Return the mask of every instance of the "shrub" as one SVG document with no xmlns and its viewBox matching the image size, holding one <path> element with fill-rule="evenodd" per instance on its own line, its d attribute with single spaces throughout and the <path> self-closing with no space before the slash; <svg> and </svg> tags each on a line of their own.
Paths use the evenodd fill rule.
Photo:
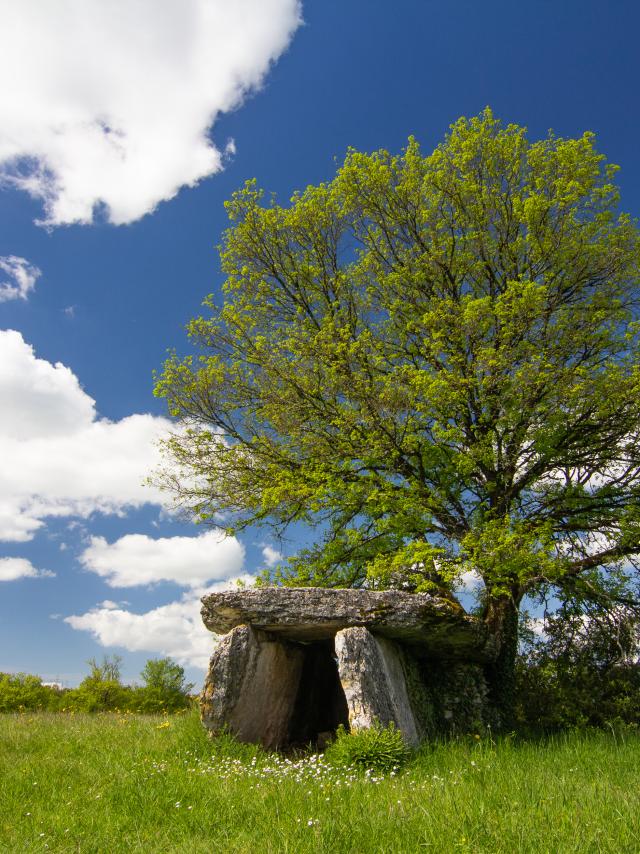
<svg viewBox="0 0 640 854">
<path fill-rule="evenodd" d="M 42 684 L 40 677 L 22 673 L 14 674 L 0 673 L 0 713 L 39 710 L 55 711 L 60 710 L 70 710 L 86 712 L 133 711 L 155 714 L 183 711 L 194 705 L 194 699 L 188 694 L 194 685 L 185 681 L 184 669 L 169 658 L 148 660 L 141 675 L 146 685 L 130 687 L 121 683 L 121 657 L 116 655 L 111 657 L 105 656 L 101 663 L 92 658 L 88 662 L 91 673 L 75 689 L 60 689 Z"/>
<path fill-rule="evenodd" d="M 194 703 L 189 695 L 174 689 L 163 690 L 154 686 L 136 686 L 129 689 L 128 708 L 134 711 L 151 714 L 156 713 L 170 713 L 180 711 L 190 707 Z"/>
<path fill-rule="evenodd" d="M 152 712 L 165 711 L 172 712 L 187 708 L 193 703 L 188 693 L 194 688 L 193 683 L 186 683 L 184 669 L 169 658 L 165 658 L 148 660 L 141 674 L 145 687 L 134 688 L 131 703 L 132 707 L 145 712 Z"/>
<path fill-rule="evenodd" d="M 120 710 L 127 708 L 130 690 L 114 679 L 100 679 L 93 676 L 85 678 L 77 688 L 67 691 L 65 697 L 66 707 L 79 711 L 88 712 L 96 712 Z"/>
<path fill-rule="evenodd" d="M 640 720 L 640 666 L 638 662 L 639 647 L 638 643 L 639 621 L 635 613 L 622 610 L 592 610 L 587 613 L 576 613 L 563 608 L 546 620 L 544 638 L 530 641 L 519 657 L 517 672 L 517 695 L 516 712 L 519 725 L 525 732 L 546 731 L 590 727 L 604 728 L 615 722 L 634 725 Z"/>
<path fill-rule="evenodd" d="M 14 674 L 0 673 L 0 712 L 10 712 L 41 709 L 52 710 L 58 707 L 61 692 L 54 688 L 43 685 L 39 677 L 22 673 Z"/>
<path fill-rule="evenodd" d="M 353 765 L 379 771 L 388 772 L 400 767 L 409 759 L 411 752 L 405 741 L 401 731 L 396 728 L 393 722 L 386 727 L 376 721 L 372 727 L 347 732 L 342 725 L 338 729 L 336 739 L 329 747 L 325 754 L 327 760 L 336 765 Z"/>
</svg>

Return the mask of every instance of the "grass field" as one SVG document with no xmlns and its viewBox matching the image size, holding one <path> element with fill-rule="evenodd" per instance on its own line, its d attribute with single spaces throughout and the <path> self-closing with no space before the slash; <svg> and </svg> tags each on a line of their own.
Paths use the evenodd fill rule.
<svg viewBox="0 0 640 854">
<path fill-rule="evenodd" d="M 318 756 L 300 760 L 267 755 L 224 739 L 208 741 L 194 713 L 168 718 L 113 714 L 93 715 L 36 714 L 0 715 L 0 851 L 7 852 L 39 851 L 74 852 L 289 852 L 296 854 L 307 852 L 509 852 L 613 852 L 640 852 L 640 737 L 605 733 L 562 737 L 539 744 L 507 739 L 451 742 L 423 749 L 402 773 L 385 777 L 329 768 Z"/>
</svg>

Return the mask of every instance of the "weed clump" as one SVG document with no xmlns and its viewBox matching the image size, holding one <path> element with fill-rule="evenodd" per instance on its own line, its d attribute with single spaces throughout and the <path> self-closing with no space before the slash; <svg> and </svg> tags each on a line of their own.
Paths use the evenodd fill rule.
<svg viewBox="0 0 640 854">
<path fill-rule="evenodd" d="M 335 741 L 331 744 L 325 753 L 326 760 L 335 765 L 348 766 L 357 766 L 383 772 L 391 772 L 398 769 L 409 760 L 411 752 L 401 732 L 392 722 L 386 727 L 376 721 L 371 728 L 358 729 L 348 733 L 342 725 L 338 728 Z"/>
</svg>

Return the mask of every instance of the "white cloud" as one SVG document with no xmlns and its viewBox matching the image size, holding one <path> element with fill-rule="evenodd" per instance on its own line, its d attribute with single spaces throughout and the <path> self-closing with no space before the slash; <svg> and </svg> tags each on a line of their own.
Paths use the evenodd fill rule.
<svg viewBox="0 0 640 854">
<path fill-rule="evenodd" d="M 0 330 L 0 396 L 2 416 L 0 422 L 0 435 L 22 440 L 40 437 L 46 438 L 69 435 L 83 430 L 95 420 L 95 402 L 83 391 L 77 378 L 70 369 L 59 363 L 54 364 L 36 357 L 32 347 L 26 343 L 19 332 L 12 330 Z"/>
<path fill-rule="evenodd" d="M 135 414 L 116 422 L 96 418 L 95 402 L 84 392 L 72 371 L 60 363 L 54 365 L 37 357 L 19 333 L 11 330 L 0 330 L 0 524 L 0 541 L 28 541 L 50 516 L 89 516 L 92 512 L 121 513 L 149 502 L 162 504 L 162 496 L 157 490 L 144 486 L 144 478 L 159 464 L 159 450 L 154 443 L 171 428 L 168 420 L 146 414 Z"/>
<path fill-rule="evenodd" d="M 203 589 L 191 591 L 184 595 L 182 599 L 140 614 L 123 609 L 97 607 L 84 614 L 66 617 L 65 621 L 75 629 L 89 631 L 97 642 L 106 647 L 123 647 L 130 651 L 143 651 L 172 657 L 181 664 L 206 669 L 217 640 L 204 626 L 200 614 L 200 596 L 212 591 L 232 587 L 237 579 L 230 579 L 225 582 Z M 239 579 L 246 584 L 250 584 L 255 580 L 246 574 Z"/>
<path fill-rule="evenodd" d="M 9 281 L 3 281 L 0 277 L 0 303 L 15 299 L 21 299 L 26 300 L 30 292 L 34 289 L 36 281 L 41 276 L 41 271 L 22 257 L 10 255 L 11 256 L 0 256 L 0 272 L 9 277 Z"/>
<path fill-rule="evenodd" d="M 200 586 L 211 580 L 225 579 L 241 572 L 244 561 L 244 548 L 235 537 L 226 537 L 222 531 L 212 530 L 195 537 L 179 536 L 155 539 L 145 535 L 137 534 L 127 535 L 110 544 L 103 537 L 92 537 L 89 546 L 80 557 L 81 563 L 89 570 L 104 578 L 110 587 L 130 587 L 164 581 L 171 581 L 184 586 L 195 587 Z"/>
<path fill-rule="evenodd" d="M 267 567 L 270 568 L 274 567 L 276 564 L 282 560 L 283 556 L 280 552 L 269 545 L 265 545 L 262 549 L 263 558 Z"/>
<path fill-rule="evenodd" d="M 0 165 L 4 181 L 43 201 L 45 225 L 92 222 L 96 206 L 103 206 L 112 224 L 133 222 L 185 187 L 221 170 L 224 156 L 206 135 L 220 113 L 236 108 L 249 92 L 259 87 L 272 62 L 284 51 L 301 21 L 299 0 L 58 0 L 54 4 L 35 0 L 0 0 Z M 225 153 L 233 154 L 234 144 L 230 142 Z"/>
<path fill-rule="evenodd" d="M 103 608 L 109 610 L 114 610 L 118 609 L 118 604 L 112 600 L 106 599 L 97 607 Z"/>
<path fill-rule="evenodd" d="M 476 570 L 472 569 L 461 574 L 455 589 L 463 593 L 474 594 L 484 588 L 484 583 L 482 578 Z"/>
<path fill-rule="evenodd" d="M 530 617 L 527 622 L 528 628 L 539 638 L 546 638 L 546 630 L 545 632 L 546 624 L 544 617 Z"/>
<path fill-rule="evenodd" d="M 5 581 L 12 581 L 24 578 L 48 578 L 55 577 L 55 573 L 48 570 L 38 570 L 27 559 L 21 558 L 0 558 L 0 582 Z"/>
</svg>

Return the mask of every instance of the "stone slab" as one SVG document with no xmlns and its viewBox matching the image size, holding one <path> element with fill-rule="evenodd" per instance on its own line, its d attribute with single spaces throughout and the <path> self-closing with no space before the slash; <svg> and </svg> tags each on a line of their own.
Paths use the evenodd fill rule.
<svg viewBox="0 0 640 854">
<path fill-rule="evenodd" d="M 345 693 L 349 714 L 349 723 L 352 730 L 372 727 L 376 721 L 386 726 L 393 722 L 402 733 L 407 743 L 412 746 L 418 746 L 420 739 L 419 728 L 409 699 L 404 671 L 402 650 L 394 641 L 381 637 L 377 638 L 364 627 L 343 629 L 335 635 L 335 647 L 341 684 Z"/>
<path fill-rule="evenodd" d="M 245 625 L 237 627 L 221 640 L 212 657 L 201 700 L 201 717 L 209 732 L 216 733 L 227 727 L 240 741 L 261 744 L 268 749 L 276 749 L 287 743 L 290 722 L 298 690 L 304 657 L 303 650 L 299 647 L 276 639 Z"/>
<path fill-rule="evenodd" d="M 216 634 L 225 634 L 237 626 L 245 624 L 289 640 L 306 642 L 331 638 L 343 629 L 358 626 L 365 627 L 375 634 L 414 646 L 415 653 L 445 659 L 484 662 L 491 660 L 494 654 L 491 638 L 482 622 L 463 614 L 450 601 L 424 593 L 407 593 L 400 591 L 374 591 L 355 589 L 263 587 L 213 593 L 202 598 L 202 617 L 207 628 Z"/>
</svg>

